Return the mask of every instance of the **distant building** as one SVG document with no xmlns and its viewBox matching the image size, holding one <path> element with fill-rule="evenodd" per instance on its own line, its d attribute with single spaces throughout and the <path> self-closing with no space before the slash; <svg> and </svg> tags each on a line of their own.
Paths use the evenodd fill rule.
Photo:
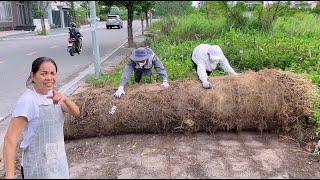
<svg viewBox="0 0 320 180">
<path fill-rule="evenodd" d="M 249 6 L 255 4 L 260 4 L 262 3 L 264 7 L 267 7 L 273 4 L 280 3 L 284 4 L 288 3 L 292 8 L 295 8 L 304 5 L 308 8 L 312 9 L 318 5 L 320 5 L 320 2 L 318 1 L 232 1 L 231 5 L 232 4 L 234 6 L 239 2 L 243 2 Z"/>
<path fill-rule="evenodd" d="M 47 12 L 48 10 L 48 21 L 50 25 L 51 28 L 62 28 L 69 27 L 71 21 L 71 17 L 69 13 L 70 6 L 69 5 L 66 1 L 51 1 L 51 2 L 48 7 Z"/>
<path fill-rule="evenodd" d="M 0 30 L 12 30 L 16 29 L 20 27 L 31 27 L 33 24 L 32 20 L 31 3 L 30 1 L 0 1 Z"/>
</svg>

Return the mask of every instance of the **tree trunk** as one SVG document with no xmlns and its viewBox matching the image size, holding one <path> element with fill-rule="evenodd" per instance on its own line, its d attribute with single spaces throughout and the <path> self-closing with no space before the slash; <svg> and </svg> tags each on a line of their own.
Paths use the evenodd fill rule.
<svg viewBox="0 0 320 180">
<path fill-rule="evenodd" d="M 128 24 L 127 28 L 128 32 L 128 46 L 131 47 L 133 46 L 133 34 L 132 30 L 133 14 L 133 6 L 132 2 L 129 1 L 127 8 L 128 12 L 128 18 L 127 22 Z"/>
<path fill-rule="evenodd" d="M 45 23 L 44 18 L 45 17 L 41 17 L 41 22 L 42 32 L 45 36 L 47 34 L 46 31 Z"/>
<path fill-rule="evenodd" d="M 149 20 L 148 15 L 148 11 L 145 12 L 146 22 L 146 26 L 148 29 L 149 25 Z"/>
<path fill-rule="evenodd" d="M 207 19 L 209 19 L 208 15 L 209 17 L 208 13 L 208 9 L 207 6 L 208 2 L 206 0 L 205 5 L 206 13 Z"/>
<path fill-rule="evenodd" d="M 89 19 L 90 18 L 89 13 L 89 6 L 88 8 L 89 4 L 88 6 L 89 2 L 87 0 L 86 2 L 86 7 L 85 5 L 86 11 L 86 17 L 87 15 L 86 19 Z M 91 27 L 91 22 L 90 25 Z"/>
<path fill-rule="evenodd" d="M 151 11 L 150 16 L 150 25 L 152 22 L 153 15 Z"/>
<path fill-rule="evenodd" d="M 144 25 L 143 20 L 144 22 L 143 16 L 143 12 L 140 13 L 141 20 L 142 34 L 143 36 L 144 34 Z"/>
</svg>

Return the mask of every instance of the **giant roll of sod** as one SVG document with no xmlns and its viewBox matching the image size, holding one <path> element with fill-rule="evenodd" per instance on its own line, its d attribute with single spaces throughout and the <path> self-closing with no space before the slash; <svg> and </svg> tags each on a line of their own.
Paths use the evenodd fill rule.
<svg viewBox="0 0 320 180">
<path fill-rule="evenodd" d="M 90 87 L 79 93 L 72 95 L 71 98 L 79 105 L 81 114 L 78 118 L 66 114 L 65 127 L 65 139 L 73 139 L 129 133 L 162 133 L 175 132 L 182 133 L 205 132 L 214 132 L 218 130 L 249 130 L 283 132 L 289 132 L 293 130 L 304 131 L 310 127 L 308 122 L 312 112 L 312 101 L 319 101 L 317 88 L 307 79 L 300 75 L 289 72 L 271 69 L 264 69 L 257 72 L 248 71 L 235 76 L 229 76 L 209 77 L 209 81 L 213 84 L 213 89 L 203 89 L 200 81 L 196 78 L 190 78 L 182 80 L 170 81 L 170 87 L 165 89 L 158 84 L 136 84 L 125 88 L 126 93 L 120 100 L 113 97 L 116 88 L 112 87 L 96 88 Z"/>
</svg>

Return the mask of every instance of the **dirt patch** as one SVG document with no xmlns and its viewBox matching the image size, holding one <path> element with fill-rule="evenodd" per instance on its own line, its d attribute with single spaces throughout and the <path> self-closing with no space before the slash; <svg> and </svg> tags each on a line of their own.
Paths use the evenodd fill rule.
<svg viewBox="0 0 320 180">
<path fill-rule="evenodd" d="M 177 134 L 132 134 L 68 141 L 66 143 L 71 178 L 88 178 L 92 179 L 97 178 L 128 178 L 132 179 L 143 178 L 157 179 L 160 178 L 248 178 L 320 178 L 319 173 L 320 167 L 319 156 L 315 156 L 301 150 L 297 143 L 287 141 L 282 142 L 277 135 L 245 132 L 239 133 L 231 133 L 219 132 L 212 135 L 201 133 L 187 135 Z"/>
</svg>

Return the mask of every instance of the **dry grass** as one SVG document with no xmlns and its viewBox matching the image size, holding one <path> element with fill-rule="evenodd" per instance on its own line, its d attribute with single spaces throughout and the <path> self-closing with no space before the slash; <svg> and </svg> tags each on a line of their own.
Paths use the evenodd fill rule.
<svg viewBox="0 0 320 180">
<path fill-rule="evenodd" d="M 285 72 L 276 70 L 265 69 L 258 72 L 253 72 L 249 71 L 237 76 L 224 76 L 210 79 L 214 86 L 212 89 L 208 90 L 203 89 L 200 82 L 196 79 L 188 79 L 170 82 L 170 89 L 164 89 L 158 84 L 136 84 L 131 87 L 126 89 L 126 95 L 119 100 L 112 97 L 113 93 L 117 90 L 113 87 L 97 88 L 89 88 L 85 91 L 71 97 L 79 106 L 82 114 L 78 117 L 66 116 L 65 129 L 65 138 L 70 139 L 119 134 L 128 133 L 159 133 L 172 132 L 187 133 L 203 131 L 208 132 L 214 132 L 217 130 L 251 130 L 283 132 L 290 132 L 295 129 L 302 133 L 308 130 L 310 138 L 314 135 L 311 127 L 308 122 L 311 112 L 311 101 L 316 92 L 314 87 L 311 82 L 300 76 L 289 72 Z M 109 114 L 113 106 L 117 107 L 115 114 Z"/>
</svg>

